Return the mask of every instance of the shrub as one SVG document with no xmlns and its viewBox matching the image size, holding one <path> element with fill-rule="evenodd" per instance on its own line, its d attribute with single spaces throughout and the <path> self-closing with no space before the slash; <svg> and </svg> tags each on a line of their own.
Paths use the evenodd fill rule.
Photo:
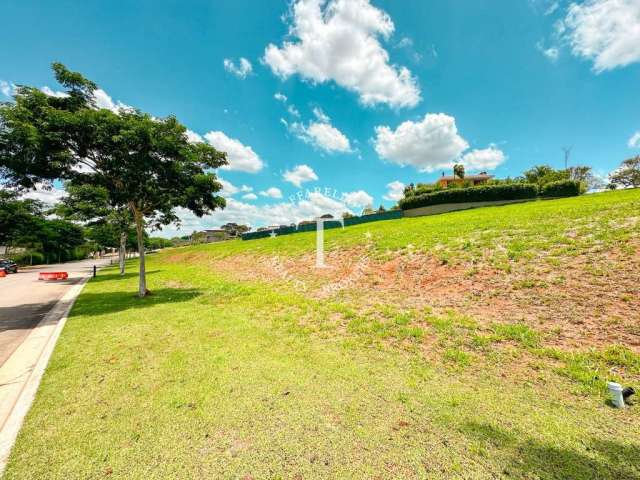
<svg viewBox="0 0 640 480">
<path fill-rule="evenodd" d="M 524 183 L 512 183 L 514 184 L 492 185 L 483 185 L 474 187 L 450 189 L 436 191 L 413 196 L 400 200 L 399 205 L 404 210 L 421 207 L 449 203 L 460 203 L 486 201 L 510 200 L 534 198 L 537 196 L 538 190 L 536 185 Z"/>
<path fill-rule="evenodd" d="M 21 266 L 30 265 L 32 260 L 34 265 L 43 264 L 45 259 L 43 254 L 39 252 L 35 251 L 33 252 L 23 252 L 10 255 L 10 258 L 16 263 Z"/>
<path fill-rule="evenodd" d="M 584 192 L 584 187 L 581 182 L 574 180 L 561 180 L 544 184 L 540 189 L 540 196 L 545 197 L 567 197 L 579 195 Z"/>
</svg>

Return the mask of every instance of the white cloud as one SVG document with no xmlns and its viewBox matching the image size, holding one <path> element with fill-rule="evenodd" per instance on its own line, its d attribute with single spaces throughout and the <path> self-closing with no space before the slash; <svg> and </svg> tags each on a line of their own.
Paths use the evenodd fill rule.
<svg viewBox="0 0 640 480">
<path fill-rule="evenodd" d="M 288 105 L 287 110 L 289 114 L 295 117 L 300 117 L 300 113 L 296 107 L 294 106 L 296 105 Z"/>
<path fill-rule="evenodd" d="M 134 108 L 119 101 L 115 102 L 113 100 L 105 91 L 101 89 L 97 89 L 94 93 L 94 99 L 98 108 L 108 109 L 116 113 L 117 113 L 123 110 L 132 110 Z"/>
<path fill-rule="evenodd" d="M 290 171 L 288 170 L 284 172 L 283 179 L 299 188 L 300 188 L 303 183 L 318 180 L 318 177 L 311 167 L 305 164 L 296 166 Z"/>
<path fill-rule="evenodd" d="M 63 98 L 70 96 L 65 92 L 61 91 L 55 91 L 50 88 L 51 87 L 45 86 L 40 89 L 40 90 L 47 95 L 52 97 Z"/>
<path fill-rule="evenodd" d="M 187 129 L 186 134 L 187 138 L 190 143 L 199 143 L 204 142 L 204 140 L 202 136 L 195 132 L 191 130 Z"/>
<path fill-rule="evenodd" d="M 242 196 L 242 198 L 246 200 L 255 200 L 258 198 L 256 194 L 252 193 L 248 193 Z"/>
<path fill-rule="evenodd" d="M 41 183 L 36 185 L 36 189 L 23 194 L 20 198 L 38 200 L 49 206 L 52 206 L 61 201 L 61 199 L 68 195 L 64 189 L 55 188 L 54 186 L 49 186 Z"/>
<path fill-rule="evenodd" d="M 276 187 L 271 187 L 259 193 L 261 194 L 259 195 L 263 196 L 277 199 L 282 198 L 282 193 L 280 189 Z"/>
<path fill-rule="evenodd" d="M 554 46 L 547 48 L 545 47 L 543 42 L 541 41 L 536 44 L 536 48 L 547 58 L 552 62 L 556 62 L 559 57 L 559 53 L 560 53 L 558 48 Z"/>
<path fill-rule="evenodd" d="M 339 130 L 332 125 L 328 116 L 319 108 L 314 108 L 313 112 L 318 120 L 311 122 L 307 125 L 297 122 L 290 124 L 283 120 L 283 122 L 292 133 L 305 142 L 313 146 L 330 153 L 338 152 L 345 153 L 351 152 L 351 147 L 349 139 Z"/>
<path fill-rule="evenodd" d="M 407 48 L 412 47 L 414 43 L 412 39 L 408 37 L 404 37 L 395 45 L 399 48 Z"/>
<path fill-rule="evenodd" d="M 251 173 L 256 173 L 263 169 L 264 163 L 251 147 L 243 145 L 240 141 L 229 137 L 221 131 L 211 131 L 204 135 L 208 143 L 218 150 L 227 153 L 228 164 L 220 168 L 226 170 L 241 171 Z"/>
<path fill-rule="evenodd" d="M 124 111 L 135 110 L 132 106 L 123 103 L 119 101 L 114 101 L 111 96 L 102 89 L 99 88 L 94 91 L 93 97 L 96 107 L 100 109 L 107 109 L 117 113 Z M 40 90 L 44 93 L 49 96 L 60 98 L 65 98 L 69 96 L 66 92 L 54 90 L 47 86 L 43 86 Z"/>
<path fill-rule="evenodd" d="M 573 54 L 593 61 L 593 70 L 598 73 L 624 66 L 640 61 L 640 0 L 587 0 L 581 3 L 572 3 L 569 7 L 564 23 L 566 30 L 566 36 L 571 46 Z"/>
<path fill-rule="evenodd" d="M 368 0 L 298 0 L 293 4 L 289 35 L 292 39 L 283 42 L 281 48 L 271 43 L 266 47 L 263 60 L 275 74 L 284 79 L 299 73 L 303 78 L 319 83 L 334 81 L 339 85 L 358 94 L 363 105 L 387 104 L 393 107 L 413 107 L 421 101 L 420 92 L 415 79 L 406 67 L 400 67 L 389 63 L 389 54 L 381 45 L 380 38 L 387 40 L 394 31 L 394 24 L 386 13 L 370 4 Z"/>
<path fill-rule="evenodd" d="M 552 1 L 548 6 L 544 12 L 545 17 L 546 16 L 551 15 L 558 10 L 559 6 L 560 6 L 558 1 Z"/>
<path fill-rule="evenodd" d="M 0 91 L 4 96 L 9 97 L 15 92 L 15 85 L 9 82 L 4 80 L 0 80 Z"/>
<path fill-rule="evenodd" d="M 237 65 L 230 59 L 224 59 L 223 63 L 225 70 L 233 74 L 239 78 L 243 79 L 252 73 L 253 68 L 251 63 L 247 58 L 241 57 Z"/>
<path fill-rule="evenodd" d="M 171 226 L 163 229 L 159 234 L 168 237 L 190 233 L 195 230 L 202 230 L 206 228 L 216 228 L 225 223 L 232 222 L 249 225 L 255 228 L 260 226 L 275 225 L 286 225 L 316 218 L 324 214 L 330 214 L 337 218 L 345 212 L 355 213 L 343 202 L 317 192 L 307 191 L 303 197 L 291 202 L 282 201 L 271 205 L 257 205 L 229 198 L 225 209 L 203 217 L 199 218 L 186 209 L 179 208 L 176 212 L 182 221 L 181 229 Z"/>
<path fill-rule="evenodd" d="M 230 182 L 219 177 L 218 182 L 222 184 L 223 189 L 222 187 L 221 195 L 227 197 L 229 197 L 240 191 L 239 188 L 234 185 Z"/>
<path fill-rule="evenodd" d="M 628 142 L 628 147 L 631 148 L 640 148 L 640 130 L 633 135 L 631 137 Z"/>
<path fill-rule="evenodd" d="M 286 103 L 287 101 L 287 96 L 279 92 L 278 92 L 274 94 L 274 99 L 275 99 L 281 102 Z"/>
<path fill-rule="evenodd" d="M 555 47 L 552 47 L 545 49 L 542 51 L 543 55 L 552 61 L 556 61 L 558 59 L 559 55 L 559 49 Z"/>
<path fill-rule="evenodd" d="M 490 146 L 489 148 L 483 149 L 475 149 L 465 154 L 462 158 L 462 162 L 467 169 L 472 170 L 492 170 L 505 161 L 505 154 L 494 146 Z"/>
<path fill-rule="evenodd" d="M 387 184 L 387 193 L 382 197 L 386 200 L 394 201 L 398 201 L 404 197 L 404 192 L 405 184 L 401 182 L 396 180 Z"/>
<path fill-rule="evenodd" d="M 330 118 L 324 113 L 322 109 L 318 107 L 314 107 L 312 111 L 313 111 L 314 116 L 318 119 L 318 121 L 325 123 L 329 123 L 330 122 Z"/>
<path fill-rule="evenodd" d="M 442 113 L 437 114 L 426 114 L 423 120 L 418 122 L 406 121 L 401 124 L 394 130 L 387 126 L 379 126 L 375 128 L 376 136 L 374 143 L 375 150 L 381 158 L 403 166 L 410 165 L 424 172 L 430 172 L 440 168 L 449 167 L 469 145 L 458 133 L 454 118 Z"/>
<path fill-rule="evenodd" d="M 394 130 L 387 126 L 379 126 L 375 128 L 376 136 L 373 140 L 375 150 L 381 158 L 403 166 L 412 166 L 422 172 L 431 172 L 439 169 L 450 168 L 457 162 L 462 162 L 470 169 L 491 169 L 504 161 L 505 157 L 503 152 L 493 146 L 483 150 L 474 150 L 462 156 L 469 147 L 468 143 L 458 132 L 454 117 L 441 113 L 436 114 L 427 114 L 420 122 L 405 121 Z"/>
<path fill-rule="evenodd" d="M 352 207 L 364 207 L 372 204 L 374 198 L 366 192 L 362 190 L 351 192 L 343 194 L 342 200 L 347 206 Z"/>
<path fill-rule="evenodd" d="M 246 185 L 242 185 L 240 189 L 241 192 L 252 192 L 254 188 Z"/>
</svg>

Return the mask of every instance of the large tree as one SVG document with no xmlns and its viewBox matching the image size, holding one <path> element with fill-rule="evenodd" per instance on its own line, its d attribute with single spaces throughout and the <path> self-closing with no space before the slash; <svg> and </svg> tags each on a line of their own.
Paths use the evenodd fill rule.
<svg viewBox="0 0 640 480">
<path fill-rule="evenodd" d="M 618 186 L 619 185 L 626 187 L 631 187 L 633 188 L 640 187 L 640 156 L 637 156 L 623 161 L 619 168 L 614 171 L 609 177 L 611 184 Z"/>
<path fill-rule="evenodd" d="M 57 80 L 65 89 L 65 96 L 50 96 L 33 87 L 18 86 L 14 102 L 0 105 L 0 177 L 4 183 L 20 188 L 31 188 L 43 180 L 61 179 L 104 188 L 112 205 L 128 208 L 136 227 L 140 262 L 139 297 L 147 294 L 145 270 L 144 239 L 145 227 L 157 228 L 179 220 L 175 208 L 187 209 L 199 216 L 225 206 L 225 200 L 217 194 L 222 187 L 211 170 L 226 164 L 226 155 L 203 143 L 191 143 L 186 135 L 187 130 L 175 117 L 157 118 L 137 110 L 121 109 L 117 112 L 96 108 L 94 95 L 97 85 L 76 72 L 71 72 L 61 64 L 55 62 L 53 69 Z"/>
<path fill-rule="evenodd" d="M 125 274 L 125 259 L 128 235 L 132 225 L 132 218 L 126 206 L 114 204 L 110 200 L 109 193 L 106 188 L 89 184 L 75 184 L 70 181 L 65 184 L 66 195 L 53 211 L 64 218 L 82 222 L 90 229 L 90 236 L 95 242 L 99 239 L 104 240 L 97 242 L 103 246 L 119 248 L 119 258 L 120 276 Z M 117 241 L 112 243 L 110 233 L 115 233 Z"/>
</svg>

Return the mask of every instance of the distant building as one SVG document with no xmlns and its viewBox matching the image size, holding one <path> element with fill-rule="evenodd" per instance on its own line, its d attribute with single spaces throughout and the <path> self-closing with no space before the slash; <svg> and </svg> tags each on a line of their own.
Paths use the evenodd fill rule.
<svg viewBox="0 0 640 480">
<path fill-rule="evenodd" d="M 480 173 L 475 175 L 466 175 L 462 178 L 455 176 L 446 176 L 444 175 L 438 179 L 437 184 L 444 188 L 445 188 L 452 184 L 462 184 L 466 182 L 470 182 L 474 186 L 483 184 L 495 177 L 492 175 L 490 175 L 485 172 Z"/>
</svg>

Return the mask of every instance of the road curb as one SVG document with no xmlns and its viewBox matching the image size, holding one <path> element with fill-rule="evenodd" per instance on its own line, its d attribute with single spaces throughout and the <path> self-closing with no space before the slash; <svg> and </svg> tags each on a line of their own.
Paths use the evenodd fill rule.
<svg viewBox="0 0 640 480">
<path fill-rule="evenodd" d="M 84 278 L 70 289 L 64 295 L 44 317 L 0 369 L 0 386 L 9 392 L 0 399 L 0 477 L 5 470 L 10 453 L 25 418 L 34 400 L 38 388 L 55 346 L 73 305 L 84 287 L 91 277 Z"/>
</svg>

